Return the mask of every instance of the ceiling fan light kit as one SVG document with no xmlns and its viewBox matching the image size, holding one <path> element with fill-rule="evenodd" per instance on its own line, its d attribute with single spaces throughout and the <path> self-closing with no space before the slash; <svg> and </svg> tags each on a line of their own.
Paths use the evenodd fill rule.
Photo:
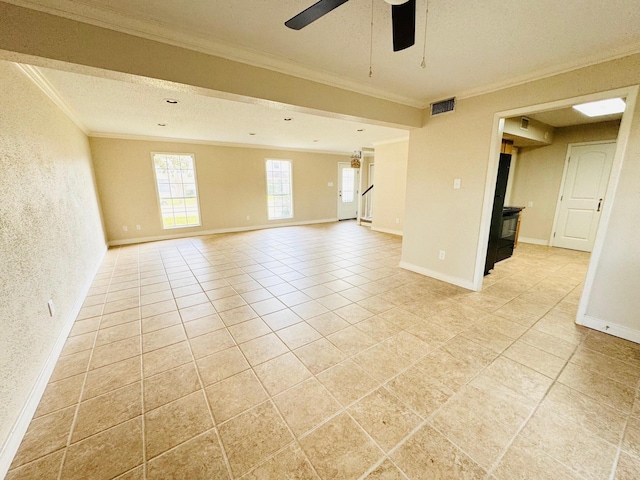
<svg viewBox="0 0 640 480">
<path fill-rule="evenodd" d="M 410 47 L 415 44 L 415 40 L 416 0 L 383 0 L 392 6 L 393 51 L 396 52 Z M 296 30 L 300 30 L 350 0 L 320 0 L 292 18 L 285 22 L 286 27 Z"/>
</svg>

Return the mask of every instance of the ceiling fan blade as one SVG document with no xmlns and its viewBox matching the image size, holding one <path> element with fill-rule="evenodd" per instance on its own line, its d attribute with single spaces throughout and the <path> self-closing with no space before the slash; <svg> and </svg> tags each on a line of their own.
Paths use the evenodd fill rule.
<svg viewBox="0 0 640 480">
<path fill-rule="evenodd" d="M 285 22 L 285 25 L 290 28 L 295 30 L 299 30 L 325 15 L 349 0 L 321 0 Z"/>
<path fill-rule="evenodd" d="M 393 48 L 394 53 L 412 46 L 415 42 L 416 0 L 410 0 L 405 3 L 400 5 L 392 5 Z"/>
</svg>

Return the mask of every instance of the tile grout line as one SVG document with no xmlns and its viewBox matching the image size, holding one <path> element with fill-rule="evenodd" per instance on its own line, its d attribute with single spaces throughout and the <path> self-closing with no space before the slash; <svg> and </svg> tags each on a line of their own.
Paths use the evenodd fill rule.
<svg viewBox="0 0 640 480">
<path fill-rule="evenodd" d="M 431 350 L 420 357 L 413 363 L 412 363 L 404 369 L 399 372 L 374 389 L 373 389 L 365 395 L 357 400 L 353 402 L 348 406 L 344 406 L 342 410 L 346 412 L 347 409 L 351 406 L 359 401 L 365 396 L 369 395 L 372 392 L 379 388 L 386 387 L 390 381 L 391 381 L 396 377 L 400 375 L 405 371 L 412 367 L 422 358 L 432 352 L 445 345 L 443 344 L 435 349 Z M 549 389 L 554 385 L 556 384 L 556 381 L 559 376 L 560 376 L 575 353 L 576 349 L 583 343 L 586 337 L 587 336 L 584 337 L 579 345 L 575 347 L 574 351 L 569 357 L 560 371 L 556 377 L 556 379 L 552 381 L 552 383 Z M 196 362 L 189 344 L 189 347 L 191 352 L 192 360 L 195 364 L 197 373 L 198 373 L 201 388 L 204 392 L 204 385 L 200 376 L 199 371 L 197 366 L 197 362 Z M 502 352 L 498 354 L 496 358 L 492 360 L 492 362 L 475 375 L 472 379 L 476 377 L 490 365 L 499 357 L 503 355 L 504 353 L 508 348 L 508 347 L 502 351 Z M 326 419 L 325 421 L 318 426 L 305 433 L 305 434 L 301 436 L 304 437 L 311 433 L 310 432 L 314 431 L 322 425 L 324 425 L 330 419 Z M 286 445 L 281 449 L 270 457 L 271 458 L 272 458 L 282 451 L 286 449 L 292 443 L 290 443 Z M 400 443 L 404 443 L 414 432 L 412 432 L 401 442 L 392 450 L 395 450 L 400 444 Z M 544 397 L 540 400 L 534 411 L 538 408 L 546 396 L 549 390 L 547 390 Z M 275 403 L 272 396 L 267 393 L 267 398 L 271 401 L 272 405 Z M 389 454 L 387 454 L 377 463 L 381 463 L 385 461 L 385 459 L 389 457 Z M 205 399 L 211 415 L 212 415 L 211 407 L 208 402 L 206 398 L 206 393 L 205 395 Z M 513 341 L 510 345 L 511 345 L 521 338 L 524 333 L 523 333 Z M 263 389 L 264 390 L 266 389 L 265 388 L 260 379 L 256 374 L 256 376 Z M 255 375 L 255 371 L 253 370 L 254 366 L 247 362 L 249 365 L 249 367 Z M 138 288 L 139 286 L 139 298 L 141 294 L 140 291 L 140 274 L 138 274 L 139 283 Z M 251 471 L 252 471 L 259 466 L 259 465 L 254 467 L 242 476 L 246 475 Z M 342 413 L 342 411 L 337 412 L 339 413 L 334 414 L 334 416 L 329 418 L 334 418 Z M 189 260 L 186 260 L 186 263 L 189 270 L 192 268 L 189 264 Z M 513 438 L 511 443 L 513 443 L 513 440 L 519 435 L 520 431 L 520 429 Z M 178 250 L 183 259 L 185 258 L 179 250 L 179 246 L 176 246 L 176 250 Z M 295 386 L 299 385 L 299 383 L 295 385 L 284 391 L 279 393 L 283 393 L 290 389 L 295 387 Z M 234 343 L 237 348 L 238 344 L 233 336 L 230 337 L 234 339 Z M 625 425 L 625 429 L 631 415 L 630 413 L 627 418 L 627 422 Z M 347 357 L 345 359 L 351 359 L 356 355 L 352 355 Z M 274 330 L 270 328 L 272 332 L 279 336 L 277 332 L 277 331 Z M 504 451 L 502 457 L 505 454 L 509 447 L 508 445 Z M 289 347 L 287 353 L 293 353 L 293 352 Z M 318 380 L 316 375 L 312 373 L 312 377 Z M 335 399 L 335 398 L 331 392 L 328 392 L 331 397 Z M 285 418 L 281 416 L 282 421 L 287 425 L 286 421 L 284 421 L 284 419 Z M 530 326 L 528 330 L 525 331 L 525 332 L 531 329 L 535 324 L 534 322 L 534 324 Z M 384 342 L 377 342 L 374 346 L 370 347 L 372 348 L 376 345 L 377 345 Z M 363 426 L 362 428 L 356 420 L 356 424 L 363 430 Z M 369 284 L 370 283 L 372 282 L 376 282 L 379 280 L 370 280 Z M 294 442 L 298 442 L 294 434 L 293 439 L 294 437 Z M 523 365 L 519 362 L 515 360 L 511 360 L 521 365 Z M 428 420 L 423 420 L 425 421 L 420 424 L 428 423 Z M 282 263 L 282 262 L 283 261 L 275 259 L 273 260 Z M 235 260 L 230 260 L 230 263 L 234 263 L 235 265 Z M 140 266 L 138 262 L 138 272 L 140 272 Z M 85 373 L 85 381 L 86 383 L 86 378 L 88 370 Z M 325 390 L 326 388 L 322 383 L 321 381 L 320 383 Z M 221 440 L 218 433 L 218 439 L 221 444 Z M 140 300 L 139 303 L 138 308 L 140 309 L 141 307 Z M 221 445 L 222 450 L 224 455 L 224 447 Z M 454 338 L 459 335 L 458 333 L 451 338 Z M 228 332 L 228 328 L 225 324 L 225 328 L 227 329 L 227 333 L 230 333 Z M 206 256 L 202 255 L 201 256 L 206 260 Z M 106 299 L 103 303 L 103 311 L 104 309 L 104 304 L 106 301 Z M 94 339 L 94 347 L 95 349 L 95 345 L 96 339 Z M 493 468 L 498 465 L 498 461 L 494 466 Z M 390 289 L 392 290 L 395 288 L 400 288 L 398 287 L 394 287 Z M 326 336 L 322 335 L 322 338 L 327 338 Z M 397 398 L 397 396 L 396 395 L 392 393 L 393 396 Z M 418 414 L 419 418 L 423 418 L 422 416 Z M 184 331 L 184 322 L 182 322 L 183 328 Z M 240 350 L 244 357 L 244 351 L 243 353 L 241 349 Z M 241 412 L 240 414 L 236 415 L 236 416 L 240 415 L 245 412 Z M 194 246 L 196 250 L 198 250 L 197 246 Z M 186 338 L 188 343 L 189 337 L 188 339 L 188 335 Z M 96 332 L 96 336 L 97 336 L 99 332 L 100 331 Z M 214 421 L 214 428 L 215 426 L 215 419 L 213 419 Z M 367 432 L 365 430 L 365 434 L 368 436 Z M 407 284 L 414 283 L 412 282 L 408 282 Z M 234 288 L 232 284 L 230 288 Z M 356 284 L 355 288 L 359 288 Z M 507 302 L 508 303 L 514 299 L 512 299 Z M 350 300 L 350 303 L 358 303 L 356 302 L 351 302 Z M 146 459 L 145 461 L 145 469 L 146 467 Z M 196 276 L 196 279 L 199 283 L 199 281 Z M 92 360 L 89 360 L 89 366 L 91 361 Z M 278 411 L 277 406 L 273 406 L 275 407 Z M 535 322 L 537 323 L 540 319 L 539 319 Z M 352 327 L 353 324 L 348 325 Z M 410 406 L 409 409 L 413 411 Z M 449 438 L 446 435 L 445 436 L 445 438 Z M 468 380 L 470 381 L 466 383 L 468 383 L 473 380 Z M 172 448 L 177 448 L 179 445 L 175 447 Z M 112 279 L 113 277 L 113 271 L 112 273 Z M 340 277 L 336 277 L 340 279 L 342 278 Z M 263 318 L 259 316 L 258 316 L 258 318 Z M 525 423 L 528 422 L 528 418 Z M 374 444 L 378 444 L 375 442 L 374 440 Z M 327 369 L 323 371 L 330 370 L 328 369 Z M 263 286 L 263 288 L 268 288 Z M 227 422 L 228 421 L 232 419 L 228 419 Z M 372 440 L 370 436 L 368 437 Z M 261 466 L 264 462 L 260 464 Z M 541 317 L 540 318 L 544 317 L 544 315 Z M 244 358 L 245 358 L 246 361 L 246 355 Z M 340 405 L 340 402 L 337 403 Z M 282 414 L 279 411 L 280 415 Z M 524 428 L 524 425 L 521 427 Z M 622 439 L 625 436 L 623 435 Z M 242 269 L 242 267 L 238 268 Z M 381 268 L 385 268 L 387 267 L 383 267 Z M 379 295 L 381 294 L 377 294 L 375 295 Z M 552 307 L 550 308 L 554 308 L 556 307 Z M 305 322 L 307 321 L 303 319 Z M 366 332 L 362 332 L 365 333 L 366 336 Z M 530 368 L 532 367 L 528 367 L 526 368 Z M 369 375 L 366 371 L 367 375 Z M 76 410 L 76 414 L 77 416 L 77 412 Z M 74 418 L 74 422 L 75 424 L 75 420 Z M 65 450 L 65 454 L 66 456 L 66 452 Z M 216 267 L 211 266 L 214 268 Z M 544 281 L 543 279 L 541 282 Z M 351 418 L 355 421 L 352 417 Z M 171 448 L 169 451 L 172 450 Z M 465 450 L 460 449 L 463 451 Z M 139 251 L 138 254 L 139 256 Z M 115 271 L 115 266 L 114 269 Z M 166 269 L 165 272 L 166 274 Z M 553 272 L 556 273 L 558 272 Z M 142 326 L 142 321 L 141 324 Z M 349 327 L 344 327 L 347 328 Z M 234 347 L 229 347 L 232 348 Z M 332 368 L 334 367 L 329 367 Z M 84 385 L 83 388 L 84 390 Z M 144 436 L 144 431 L 143 434 Z M 269 460 L 268 458 L 267 461 Z"/>
<path fill-rule="evenodd" d="M 298 439 L 285 419 L 272 397 L 267 390 L 262 381 L 255 371 L 254 366 L 250 363 L 243 350 L 239 346 L 229 331 L 225 322 L 223 321 L 224 328 L 233 340 L 248 366 L 260 385 L 263 391 L 267 395 L 267 400 L 259 403 L 229 419 L 225 420 L 222 424 L 226 423 L 260 405 L 269 402 L 276 412 L 283 424 L 287 429 L 293 440 L 285 444 L 281 449 L 270 455 L 264 460 L 253 466 L 239 477 L 234 476 L 229 463 L 228 467 L 231 474 L 231 478 L 240 478 L 245 476 L 269 461 L 292 444 L 296 444 L 302 453 L 316 475 L 321 478 L 312 462 L 311 462 L 306 453 L 299 443 Z M 223 443 L 220 436 L 220 441 L 221 447 L 226 454 Z M 210 407 L 208 399 L 206 404 Z"/>
<path fill-rule="evenodd" d="M 192 349 L 189 337 L 186 330 L 180 309 L 177 310 L 181 320 L 181 324 L 194 368 L 197 376 L 200 387 L 213 427 L 224 462 L 228 473 L 231 479 L 234 478 L 233 474 L 226 450 L 224 447 L 218 427 L 209 401 L 199 367 Z M 178 248 L 176 249 L 192 274 L 191 266 L 188 263 Z M 201 284 L 194 275 L 199 286 Z M 212 302 L 209 299 L 209 303 L 213 306 Z M 171 290 L 173 296 L 173 287 Z M 167 274 L 165 266 L 165 274 Z"/>
<path fill-rule="evenodd" d="M 86 367 L 85 368 L 84 377 L 81 389 L 70 428 L 58 474 L 58 480 L 62 480 L 63 469 L 67 459 L 68 451 L 76 424 L 85 389 L 88 376 L 91 366 L 99 332 L 104 310 L 104 306 L 106 303 L 106 299 L 112 283 L 114 274 L 117 266 L 117 262 L 120 254 L 119 248 L 112 268 L 108 286 L 107 287 L 107 292 L 105 295 L 105 300 L 102 305 L 99 324 L 95 334 Z"/>
<path fill-rule="evenodd" d="M 146 411 L 144 366 L 143 353 L 143 340 L 142 317 L 142 304 L 141 306 L 142 296 L 141 291 L 142 283 L 140 267 L 140 247 L 136 247 L 137 257 L 138 287 L 138 316 L 140 320 L 139 329 L 139 335 L 140 361 L 139 365 L 141 382 L 140 381 L 141 405 L 141 427 L 142 455 L 143 480 L 147 480 L 147 462 L 146 439 Z"/>
<path fill-rule="evenodd" d="M 612 467 L 610 476 L 610 480 L 615 480 L 615 475 L 617 471 L 618 466 L 620 457 L 623 452 L 623 448 L 624 442 L 629 424 L 633 416 L 633 409 L 638 398 L 638 390 L 640 387 L 640 379 L 636 382 L 636 386 L 634 390 L 635 395 L 634 400 L 625 421 L 624 427 L 618 444 Z"/>
</svg>

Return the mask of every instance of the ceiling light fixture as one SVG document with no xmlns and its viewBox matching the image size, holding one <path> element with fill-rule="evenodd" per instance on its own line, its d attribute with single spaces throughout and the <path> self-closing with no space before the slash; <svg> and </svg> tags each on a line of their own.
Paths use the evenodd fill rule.
<svg viewBox="0 0 640 480">
<path fill-rule="evenodd" d="M 165 98 L 164 101 L 169 104 L 178 104 L 179 102 L 178 100 L 169 98 Z"/>
<path fill-rule="evenodd" d="M 164 123 L 163 123 L 158 123 L 157 125 L 161 127 L 164 127 L 168 125 Z"/>
<path fill-rule="evenodd" d="M 249 134 L 250 136 L 254 136 L 257 134 L 253 132 L 250 132 Z"/>
<path fill-rule="evenodd" d="M 365 131 L 365 129 L 357 129 L 357 132 L 361 132 Z"/>
<path fill-rule="evenodd" d="M 622 98 L 613 98 L 604 100 L 586 103 L 572 106 L 574 109 L 589 117 L 594 117 L 603 116 L 621 113 L 625 111 L 626 104 Z"/>
<path fill-rule="evenodd" d="M 350 164 L 351 168 L 355 169 L 359 169 L 361 166 L 362 151 L 356 150 L 355 150 L 351 156 L 350 159 Z"/>
<path fill-rule="evenodd" d="M 284 121 L 290 121 L 293 119 L 289 117 L 286 118 L 284 118 Z"/>
</svg>

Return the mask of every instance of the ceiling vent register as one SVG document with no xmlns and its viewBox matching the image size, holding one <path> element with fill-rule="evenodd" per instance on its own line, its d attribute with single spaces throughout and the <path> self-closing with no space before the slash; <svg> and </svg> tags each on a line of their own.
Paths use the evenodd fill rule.
<svg viewBox="0 0 640 480">
<path fill-rule="evenodd" d="M 455 97 L 449 99 L 437 102 L 431 104 L 431 116 L 433 116 L 445 113 L 455 111 Z"/>
</svg>

